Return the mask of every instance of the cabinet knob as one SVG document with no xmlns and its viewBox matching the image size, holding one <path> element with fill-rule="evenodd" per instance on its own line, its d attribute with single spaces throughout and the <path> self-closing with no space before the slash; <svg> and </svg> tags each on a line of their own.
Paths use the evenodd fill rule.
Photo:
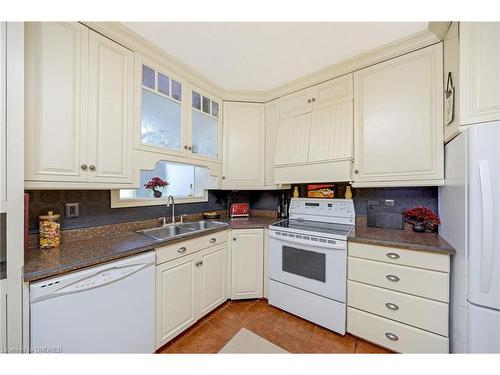
<svg viewBox="0 0 500 375">
<path fill-rule="evenodd" d="M 316 98 L 312 98 L 312 102 L 315 102 L 316 100 Z"/>
<path fill-rule="evenodd" d="M 189 145 L 188 150 L 192 150 L 192 147 L 190 146 Z"/>
<path fill-rule="evenodd" d="M 209 242 L 211 243 L 215 243 L 216 242 L 216 238 L 211 238 Z"/>
<path fill-rule="evenodd" d="M 384 334 L 389 340 L 393 341 L 397 341 L 399 340 L 398 336 L 392 333 L 388 332 Z"/>
<path fill-rule="evenodd" d="M 89 168 L 91 171 L 95 171 L 96 169 L 95 165 L 90 165 Z"/>
<path fill-rule="evenodd" d="M 222 179 L 225 180 L 227 178 L 224 176 L 222 176 Z"/>
<path fill-rule="evenodd" d="M 355 169 L 354 172 L 355 174 L 359 174 L 359 170 L 357 169 Z"/>
<path fill-rule="evenodd" d="M 186 149 L 187 151 L 188 147 L 187 145 L 186 145 L 184 145 L 184 149 Z"/>
<path fill-rule="evenodd" d="M 398 282 L 400 279 L 400 278 L 394 275 L 387 275 L 386 278 L 390 281 L 394 282 Z"/>
<path fill-rule="evenodd" d="M 82 164 L 81 167 L 82 170 L 87 170 L 88 166 L 86 164 Z"/>
<path fill-rule="evenodd" d="M 310 99 L 308 99 L 308 103 L 311 103 L 313 101 Z"/>
<path fill-rule="evenodd" d="M 236 241 L 236 238 L 234 236 L 233 241 Z"/>
<path fill-rule="evenodd" d="M 178 249 L 177 252 L 181 254 L 185 253 L 187 249 L 185 248 L 187 247 L 182 247 Z"/>
<path fill-rule="evenodd" d="M 401 257 L 398 254 L 394 253 L 390 252 L 392 253 L 387 253 L 386 256 L 391 259 L 398 259 Z"/>
<path fill-rule="evenodd" d="M 399 310 L 399 306 L 395 305 L 397 304 L 391 303 L 386 303 L 385 306 L 389 309 L 395 311 Z"/>
</svg>

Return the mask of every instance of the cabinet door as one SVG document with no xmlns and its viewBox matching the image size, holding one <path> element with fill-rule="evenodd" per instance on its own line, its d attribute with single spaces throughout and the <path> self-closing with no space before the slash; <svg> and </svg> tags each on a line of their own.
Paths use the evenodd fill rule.
<svg viewBox="0 0 500 375">
<path fill-rule="evenodd" d="M 232 238 L 231 242 L 231 261 L 232 265 L 231 278 L 231 299 L 240 299 L 261 298 L 263 295 L 263 247 L 264 245 L 262 229 L 249 229 L 247 230 L 233 230 L 231 234 Z"/>
<path fill-rule="evenodd" d="M 87 160 L 87 117 L 87 103 L 88 51 L 88 28 L 76 22 L 26 23 L 25 68 L 25 84 L 26 88 L 25 109 L 25 128 L 26 142 L 25 179 L 36 181 L 86 181 L 88 177 Z"/>
<path fill-rule="evenodd" d="M 280 107 L 280 119 L 283 119 L 294 116 L 295 116 L 312 111 L 312 102 L 313 90 L 310 88 L 308 88 L 285 96 L 279 99 Z"/>
<path fill-rule="evenodd" d="M 197 303 L 199 284 L 197 268 L 196 264 L 197 258 L 197 254 L 193 254 L 168 262 L 162 264 L 156 267 L 156 348 L 160 347 L 193 324 L 198 319 L 199 313 L 199 308 Z"/>
<path fill-rule="evenodd" d="M 6 22 L 0 22 L 0 213 L 5 212 L 6 208 L 6 145 L 5 141 L 6 135 L 6 95 L 5 97 L 6 89 Z"/>
<path fill-rule="evenodd" d="M 205 250 L 201 251 L 200 256 L 201 265 L 199 267 L 201 274 L 201 308 L 200 317 L 205 315 L 227 300 L 226 290 L 227 276 L 226 272 L 227 268 L 227 252 L 226 245 L 211 247 Z"/>
<path fill-rule="evenodd" d="M 460 114 L 459 106 L 460 100 L 460 80 L 459 71 L 460 67 L 459 60 L 459 27 L 458 22 L 452 22 L 443 42 L 443 59 L 444 73 L 443 77 L 444 87 L 446 89 L 448 77 L 448 74 L 451 73 L 454 87 L 454 101 L 449 103 L 450 104 L 445 103 L 444 110 L 444 141 L 447 142 L 449 141 L 459 134 Z M 450 118 L 453 110 L 454 105 L 454 110 L 453 121 L 446 123 L 446 117 Z"/>
<path fill-rule="evenodd" d="M 353 74 L 348 74 L 335 79 L 327 81 L 312 88 L 313 92 L 312 93 L 313 110 L 319 109 L 325 107 L 330 107 L 344 101 L 353 99 Z"/>
<path fill-rule="evenodd" d="M 221 158 L 221 101 L 208 95 L 198 88 L 192 88 L 191 93 L 190 126 L 188 130 L 188 138 L 190 142 L 187 146 L 188 156 L 198 159 L 206 159 L 219 161 Z"/>
<path fill-rule="evenodd" d="M 274 160 L 276 145 L 276 135 L 277 127 L 279 123 L 279 104 L 278 100 L 275 100 L 266 104 L 266 115 L 265 138 L 266 136 L 265 145 L 265 185 L 268 186 L 274 185 Z"/>
<path fill-rule="evenodd" d="M 222 187 L 232 187 L 236 188 L 255 187 L 264 187 L 264 181 L 265 121 L 265 108 L 264 104 L 249 103 L 232 103 L 224 103 L 223 138 L 224 151 L 223 154 L 223 174 Z"/>
<path fill-rule="evenodd" d="M 309 149 L 309 141 L 311 122 L 311 112 L 280 120 L 276 133 L 276 144 L 274 162 L 274 166 L 290 165 L 307 162 Z"/>
<path fill-rule="evenodd" d="M 470 124 L 491 121 L 500 120 L 500 22 L 460 22 L 460 77 L 461 81 L 460 118 L 461 124 Z"/>
<path fill-rule="evenodd" d="M 443 119 L 442 44 L 437 44 L 359 71 L 355 73 L 354 94 L 355 101 L 354 130 L 355 169 L 354 180 L 358 186 L 376 185 L 380 186 L 414 184 L 439 185 L 443 178 Z"/>
<path fill-rule="evenodd" d="M 352 159 L 353 133 L 353 104 L 352 100 L 345 100 L 345 101 L 327 106 L 323 106 L 318 109 L 313 110 L 312 115 L 308 155 L 308 161 L 313 162 Z"/>
<path fill-rule="evenodd" d="M 114 42 L 90 30 L 89 39 L 89 108 L 88 127 L 89 181 L 98 182 L 121 183 L 131 183 L 133 175 L 132 170 L 133 98 L 133 52 Z"/>
</svg>

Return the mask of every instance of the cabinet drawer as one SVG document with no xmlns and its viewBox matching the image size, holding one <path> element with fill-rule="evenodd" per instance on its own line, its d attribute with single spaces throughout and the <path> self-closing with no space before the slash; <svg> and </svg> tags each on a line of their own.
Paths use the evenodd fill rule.
<svg viewBox="0 0 500 375">
<path fill-rule="evenodd" d="M 436 254 L 425 252 L 388 247 L 348 242 L 348 252 L 349 256 L 379 261 L 389 263 L 421 268 L 449 273 L 450 265 L 450 259 L 449 255 L 443 254 Z"/>
<path fill-rule="evenodd" d="M 348 281 L 348 305 L 357 309 L 372 313 L 426 330 L 436 333 L 443 336 L 448 336 L 448 304 L 389 290 L 367 285 L 352 281 Z"/>
<path fill-rule="evenodd" d="M 175 243 L 175 244 L 163 246 L 156 249 L 156 263 L 157 265 L 176 258 L 184 256 L 227 241 L 227 237 L 228 231 L 222 231 L 206 235 L 201 237 Z"/>
<path fill-rule="evenodd" d="M 449 274 L 445 273 L 414 268 L 361 259 L 352 257 L 348 257 L 348 279 L 350 280 L 399 291 L 444 302 L 448 302 L 449 298 Z"/>
<path fill-rule="evenodd" d="M 449 340 L 444 337 L 412 327 L 364 312 L 349 307 L 347 311 L 347 322 L 348 332 L 352 334 L 397 352 L 404 353 L 449 353 Z"/>
</svg>

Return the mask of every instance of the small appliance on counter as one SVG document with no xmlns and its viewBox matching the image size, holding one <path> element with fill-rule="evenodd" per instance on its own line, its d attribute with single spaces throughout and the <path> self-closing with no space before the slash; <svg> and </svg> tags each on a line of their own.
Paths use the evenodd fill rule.
<svg viewBox="0 0 500 375">
<path fill-rule="evenodd" d="M 230 206 L 230 216 L 231 218 L 240 217 L 249 217 L 250 215 L 250 211 L 249 204 L 247 203 L 232 203 Z"/>
</svg>

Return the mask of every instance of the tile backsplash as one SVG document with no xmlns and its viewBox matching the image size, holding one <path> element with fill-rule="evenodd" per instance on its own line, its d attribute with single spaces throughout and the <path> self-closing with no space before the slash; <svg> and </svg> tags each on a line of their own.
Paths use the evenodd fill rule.
<svg viewBox="0 0 500 375">
<path fill-rule="evenodd" d="M 110 208 L 110 190 L 86 190 L 78 191 L 70 190 L 36 191 L 28 191 L 30 196 L 29 215 L 29 233 L 38 233 L 38 216 L 50 210 L 60 214 L 62 229 L 72 229 L 156 218 L 170 215 L 171 211 L 163 205 L 157 206 L 118 208 Z M 275 210 L 281 195 L 291 196 L 291 190 L 249 191 L 226 191 L 214 190 L 208 192 L 208 202 L 180 204 L 176 205 L 176 215 L 197 213 L 213 210 L 227 210 L 232 202 L 249 202 L 251 209 Z M 353 189 L 353 197 L 357 216 L 366 216 L 368 200 L 385 199 L 395 199 L 395 209 L 401 211 L 407 208 L 422 205 L 430 208 L 437 212 L 438 203 L 437 198 L 437 187 L 417 187 L 413 188 L 375 188 Z M 77 201 L 80 205 L 80 216 L 76 218 L 64 219 L 64 203 L 73 203 Z M 345 184 L 337 184 L 336 196 L 342 199 L 345 189 Z M 302 196 L 306 196 L 306 185 L 298 185 Z"/>
</svg>

